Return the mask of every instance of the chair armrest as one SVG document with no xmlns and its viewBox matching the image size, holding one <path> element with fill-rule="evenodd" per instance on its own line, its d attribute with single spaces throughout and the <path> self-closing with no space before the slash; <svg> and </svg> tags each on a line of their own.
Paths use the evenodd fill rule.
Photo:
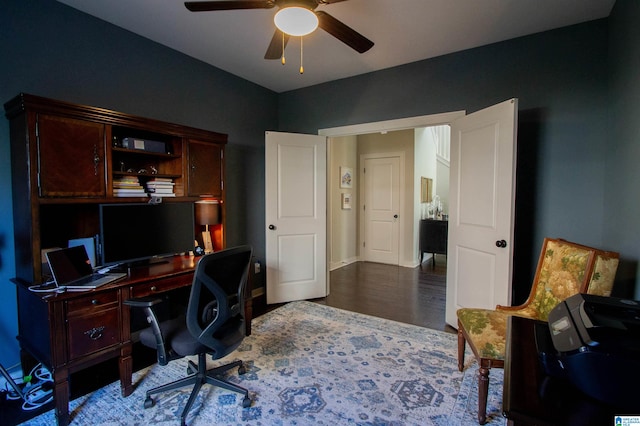
<svg viewBox="0 0 640 426">
<path fill-rule="evenodd" d="M 511 311 L 523 309 L 525 307 L 524 305 L 514 306 L 510 306 L 496 305 L 495 311 L 496 310 Z"/>
<path fill-rule="evenodd" d="M 157 296 L 148 296 L 146 297 L 137 297 L 133 299 L 128 299 L 123 302 L 126 306 L 127 305 L 131 306 L 135 308 L 149 308 L 165 301 Z"/>
<path fill-rule="evenodd" d="M 128 299 L 123 302 L 124 304 L 132 307 L 145 308 L 149 308 L 163 302 L 163 299 L 156 296 L 147 296 L 149 297 L 144 297 Z"/>
<path fill-rule="evenodd" d="M 169 360 L 167 356 L 167 352 L 165 346 L 164 337 L 161 330 L 159 321 L 153 309 L 154 306 L 163 302 L 163 299 L 159 298 L 156 296 L 147 296 L 149 297 L 144 297 L 128 299 L 123 302 L 124 304 L 132 307 L 145 309 L 146 319 L 154 335 L 156 346 L 158 363 L 163 366 L 167 364 Z"/>
<path fill-rule="evenodd" d="M 541 319 L 539 314 L 534 307 L 534 305 L 526 303 L 518 306 L 508 306 L 496 305 L 496 311 L 501 312 L 507 315 L 513 315 L 539 320 Z"/>
</svg>

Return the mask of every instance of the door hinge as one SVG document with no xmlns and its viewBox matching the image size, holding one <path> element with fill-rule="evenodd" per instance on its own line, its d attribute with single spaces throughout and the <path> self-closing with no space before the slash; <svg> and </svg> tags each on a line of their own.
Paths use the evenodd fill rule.
<svg viewBox="0 0 640 426">
<path fill-rule="evenodd" d="M 366 242 L 363 242 L 363 247 L 366 247 Z"/>
</svg>

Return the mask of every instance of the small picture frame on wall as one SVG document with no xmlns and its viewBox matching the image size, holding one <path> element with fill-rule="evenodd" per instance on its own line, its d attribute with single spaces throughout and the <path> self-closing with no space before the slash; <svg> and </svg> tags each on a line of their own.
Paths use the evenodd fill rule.
<svg viewBox="0 0 640 426">
<path fill-rule="evenodd" d="M 341 166 L 340 169 L 340 188 L 345 188 L 347 189 L 352 188 L 353 180 L 353 171 L 351 167 Z"/>
<path fill-rule="evenodd" d="M 432 179 L 424 177 L 422 177 L 421 180 L 421 203 L 427 203 L 432 201 Z"/>
<path fill-rule="evenodd" d="M 342 209 L 345 210 L 351 210 L 351 198 L 352 198 L 350 193 L 342 193 Z"/>
</svg>

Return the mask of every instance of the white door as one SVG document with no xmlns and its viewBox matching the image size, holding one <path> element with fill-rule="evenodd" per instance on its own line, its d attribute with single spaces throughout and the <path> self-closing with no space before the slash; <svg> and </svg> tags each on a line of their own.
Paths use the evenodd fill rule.
<svg viewBox="0 0 640 426">
<path fill-rule="evenodd" d="M 266 178 L 265 211 L 266 223 L 266 295 L 268 304 L 323 297 L 327 296 L 326 236 L 326 137 L 321 136 L 272 132 L 266 132 L 265 172 Z"/>
<path fill-rule="evenodd" d="M 371 158 L 364 158 L 363 180 L 364 184 L 363 209 L 365 226 L 363 244 L 364 259 L 367 261 L 399 265 L 399 242 L 400 204 L 399 200 L 400 186 L 400 157 L 393 157 Z"/>
<path fill-rule="evenodd" d="M 456 120 L 452 123 L 451 138 L 451 150 L 449 232 L 447 266 L 446 323 L 457 328 L 456 309 L 463 307 L 494 309 L 497 304 L 510 306 L 514 226 L 516 143 L 517 119 L 517 99 L 512 99 Z"/>
</svg>

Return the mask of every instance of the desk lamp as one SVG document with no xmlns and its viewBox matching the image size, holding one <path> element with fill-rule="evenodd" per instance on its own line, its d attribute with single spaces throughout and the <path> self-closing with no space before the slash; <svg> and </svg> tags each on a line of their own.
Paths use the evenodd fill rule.
<svg viewBox="0 0 640 426">
<path fill-rule="evenodd" d="M 195 215 L 197 225 L 205 225 L 205 231 L 202 232 L 203 244 L 204 244 L 205 254 L 211 253 L 213 252 L 213 248 L 211 236 L 209 229 L 209 225 L 214 225 L 219 223 L 219 202 L 216 200 L 203 200 L 195 202 Z"/>
</svg>

